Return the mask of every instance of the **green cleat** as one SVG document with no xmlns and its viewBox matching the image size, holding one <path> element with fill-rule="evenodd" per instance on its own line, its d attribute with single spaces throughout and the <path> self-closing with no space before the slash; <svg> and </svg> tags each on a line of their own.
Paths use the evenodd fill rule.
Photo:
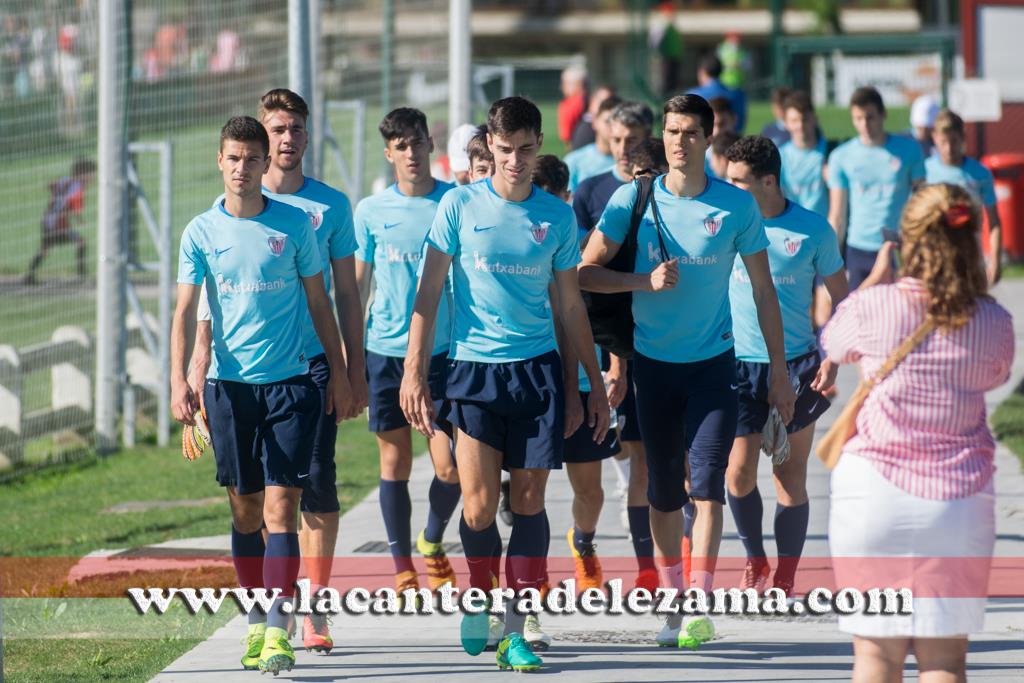
<svg viewBox="0 0 1024 683">
<path fill-rule="evenodd" d="M 511 669 L 515 671 L 526 672 L 539 670 L 543 661 L 538 657 L 520 633 L 511 633 L 500 642 L 496 654 L 496 661 L 499 669 L 504 670 Z"/>
<path fill-rule="evenodd" d="M 684 625 L 680 631 L 678 636 L 677 647 L 683 649 L 697 650 L 701 644 L 709 641 L 714 638 L 715 632 L 714 626 L 710 618 L 706 616 L 697 616 Z"/>
<path fill-rule="evenodd" d="M 270 672 L 275 676 L 282 671 L 290 671 L 293 667 L 296 659 L 292 648 L 288 640 L 287 633 L 284 629 L 274 627 L 266 628 L 265 640 L 259 657 L 258 668 L 263 673 Z"/>
<path fill-rule="evenodd" d="M 244 670 L 254 670 L 258 669 L 259 658 L 264 644 L 266 628 L 266 623 L 262 624 L 251 624 L 248 628 L 248 635 L 243 641 L 246 646 L 246 651 L 240 660 Z"/>
<path fill-rule="evenodd" d="M 476 656 L 483 652 L 487 645 L 490 627 L 488 612 L 483 612 L 478 614 L 465 613 L 463 617 L 460 628 L 460 635 L 462 647 L 466 653 L 472 656 Z"/>
</svg>

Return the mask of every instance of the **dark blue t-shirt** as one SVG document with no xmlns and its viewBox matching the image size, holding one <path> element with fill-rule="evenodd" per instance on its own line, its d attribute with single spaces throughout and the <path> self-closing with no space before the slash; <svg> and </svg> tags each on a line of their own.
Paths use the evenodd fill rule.
<svg viewBox="0 0 1024 683">
<path fill-rule="evenodd" d="M 596 226 L 611 196 L 626 182 L 618 177 L 617 172 L 613 170 L 594 176 L 583 181 L 579 186 L 573 196 L 573 208 L 579 228 L 588 232 Z"/>
</svg>

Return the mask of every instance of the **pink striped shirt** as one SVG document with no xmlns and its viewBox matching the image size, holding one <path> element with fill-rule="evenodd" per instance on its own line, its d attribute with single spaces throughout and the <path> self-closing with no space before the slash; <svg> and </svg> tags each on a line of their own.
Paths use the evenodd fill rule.
<svg viewBox="0 0 1024 683">
<path fill-rule="evenodd" d="M 951 499 L 971 496 L 986 486 L 994 472 L 995 443 L 987 423 L 984 393 L 1009 380 L 1015 341 L 1011 315 L 992 299 L 980 299 L 973 318 L 966 325 L 950 333 L 940 330 L 932 333 L 886 379 L 872 390 L 857 418 L 857 433 L 843 451 L 867 458 L 887 480 L 912 495 L 932 499 Z M 927 293 L 921 281 L 904 277 L 894 284 L 877 286 L 856 292 L 842 302 L 823 332 L 822 343 L 829 357 L 837 363 L 859 362 L 862 376 L 876 372 L 887 358 L 924 320 Z"/>
</svg>

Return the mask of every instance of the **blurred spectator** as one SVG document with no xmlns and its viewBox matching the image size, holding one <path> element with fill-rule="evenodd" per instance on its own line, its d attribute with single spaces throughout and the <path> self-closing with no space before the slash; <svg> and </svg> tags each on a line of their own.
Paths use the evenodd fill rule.
<svg viewBox="0 0 1024 683">
<path fill-rule="evenodd" d="M 58 50 L 55 56 L 55 70 L 63 93 L 61 116 L 62 130 L 65 136 L 76 136 L 82 132 L 82 125 L 79 119 L 78 103 L 81 80 L 82 62 L 77 53 L 77 46 L 79 31 L 78 26 L 74 24 L 66 24 L 60 28 L 58 36 Z"/>
<path fill-rule="evenodd" d="M 721 82 L 727 87 L 733 89 L 738 89 L 742 87 L 745 79 L 745 72 L 750 68 L 749 56 L 741 45 L 739 32 L 732 31 L 727 33 L 722 43 L 717 47 L 717 54 L 722 64 Z"/>
<path fill-rule="evenodd" d="M 920 144 L 923 157 L 928 158 L 934 151 L 932 132 L 936 117 L 939 113 L 940 107 L 938 100 L 930 95 L 921 95 L 913 101 L 910 114 L 910 127 L 909 134 Z"/>
<path fill-rule="evenodd" d="M 568 147 L 571 142 L 573 133 L 587 108 L 586 86 L 587 76 L 586 70 L 581 65 L 572 65 L 563 70 L 561 77 L 561 90 L 563 98 L 559 103 L 557 108 L 558 130 L 559 139 Z"/>
<path fill-rule="evenodd" d="M 784 112 L 784 103 L 791 93 L 790 89 L 783 86 L 773 88 L 771 95 L 771 107 L 774 120 L 763 127 L 761 135 L 770 139 L 780 148 L 790 140 L 790 134 L 784 124 L 785 113 Z"/>
<path fill-rule="evenodd" d="M 740 89 L 732 89 L 725 86 L 720 79 L 722 72 L 722 63 L 716 55 L 707 55 L 700 61 L 697 73 L 698 87 L 689 90 L 687 94 L 697 94 L 709 102 L 714 98 L 719 96 L 728 98 L 732 104 L 732 108 L 736 116 L 736 131 L 742 133 L 745 127 L 747 107 L 745 94 Z"/>
<path fill-rule="evenodd" d="M 651 49 L 657 50 L 661 61 L 661 91 L 664 98 L 668 99 L 677 93 L 682 84 L 681 68 L 684 48 L 682 36 L 675 25 L 675 10 L 674 3 L 670 0 L 660 4 L 651 20 L 651 24 L 649 36 L 649 45 Z"/>
<path fill-rule="evenodd" d="M 716 137 L 725 132 L 735 132 L 737 128 L 737 118 L 731 102 L 727 97 L 715 97 L 708 102 L 714 114 L 714 124 L 712 136 Z"/>
<path fill-rule="evenodd" d="M 614 95 L 614 91 L 610 86 L 602 85 L 594 90 L 589 97 L 588 108 L 574 130 L 570 145 L 570 150 L 576 150 L 595 142 L 596 138 L 594 127 L 594 121 L 605 100 Z"/>
<path fill-rule="evenodd" d="M 239 34 L 231 30 L 224 29 L 219 32 L 217 36 L 215 52 L 209 57 L 208 66 L 210 73 L 223 73 L 238 70 L 238 59 L 241 47 L 241 40 Z"/>
</svg>

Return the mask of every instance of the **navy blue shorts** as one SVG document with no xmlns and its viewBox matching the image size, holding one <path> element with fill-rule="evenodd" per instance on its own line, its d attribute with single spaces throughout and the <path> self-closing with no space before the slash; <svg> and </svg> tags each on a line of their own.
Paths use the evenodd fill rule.
<svg viewBox="0 0 1024 683">
<path fill-rule="evenodd" d="M 331 513 L 340 511 L 336 482 L 335 448 L 338 430 L 334 415 L 328 415 L 321 409 L 317 424 L 308 480 L 301 497 L 300 510 L 304 512 L 317 513 Z M 330 375 L 330 367 L 323 353 L 309 359 L 310 376 L 320 392 L 321 400 L 326 406 L 326 390 Z"/>
<path fill-rule="evenodd" d="M 634 360 L 639 423 L 648 466 L 648 496 L 651 506 L 661 511 L 670 512 L 681 509 L 688 499 L 684 486 L 689 461 L 690 496 L 725 503 L 725 472 L 736 429 L 738 411 L 735 354 L 731 350 L 709 359 L 690 363 L 674 363 L 659 361 L 636 354 Z"/>
<path fill-rule="evenodd" d="M 262 491 L 267 486 L 304 488 L 309 475 L 318 421 L 323 411 L 319 390 L 310 375 L 300 375 L 282 381 L 265 384 L 254 384 L 208 379 L 204 388 L 204 400 L 217 467 L 217 481 L 222 486 L 234 486 L 241 495 Z"/>
<path fill-rule="evenodd" d="M 564 393 L 560 358 L 554 350 L 540 356 L 525 360 L 502 363 L 488 363 L 452 360 L 448 366 L 447 392 L 441 416 L 462 432 L 503 453 L 503 469 L 524 468 L 560 469 L 563 461 L 564 431 Z"/>
<path fill-rule="evenodd" d="M 584 422 L 564 443 L 564 463 L 581 463 L 602 460 L 620 453 L 620 447 L 614 430 L 610 430 L 602 443 L 595 443 L 593 439 L 593 429 L 586 424 L 586 411 L 589 392 L 579 391 L 580 397 L 584 411 Z"/>
<path fill-rule="evenodd" d="M 741 436 L 762 432 L 771 408 L 767 399 L 769 387 L 769 363 L 737 361 L 737 380 L 739 396 L 739 414 L 736 435 Z M 796 396 L 796 400 L 793 420 L 787 427 L 787 433 L 795 433 L 813 424 L 830 406 L 830 402 L 821 394 L 809 388 L 817 374 L 821 364 L 820 353 L 816 350 L 786 362 Z"/>
<path fill-rule="evenodd" d="M 873 270 L 877 257 L 878 251 L 868 251 L 855 248 L 847 245 L 845 251 L 845 261 L 849 284 L 849 288 L 851 292 L 858 288 Z"/>
<path fill-rule="evenodd" d="M 404 371 L 405 358 L 388 356 L 366 351 L 366 371 L 369 394 L 368 398 L 369 408 L 369 431 L 379 433 L 410 426 L 401 408 L 399 394 Z M 430 361 L 428 377 L 428 385 L 435 408 L 435 414 L 439 414 L 446 388 L 447 354 L 442 353 L 433 356 Z M 439 423 L 435 425 L 447 431 L 444 425 Z"/>
</svg>

